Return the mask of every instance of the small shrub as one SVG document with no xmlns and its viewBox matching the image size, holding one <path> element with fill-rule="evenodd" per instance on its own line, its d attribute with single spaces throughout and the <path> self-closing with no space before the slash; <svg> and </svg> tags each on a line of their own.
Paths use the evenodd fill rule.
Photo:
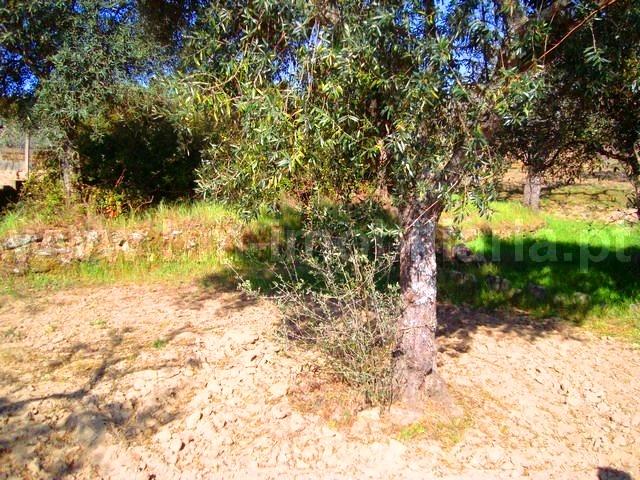
<svg viewBox="0 0 640 480">
<path fill-rule="evenodd" d="M 53 219 L 59 216 L 60 211 L 65 205 L 65 199 L 64 188 L 55 167 L 46 165 L 33 171 L 25 183 L 21 194 L 23 201 L 23 206 L 28 210 L 38 213 L 38 216 L 45 221 Z"/>
<path fill-rule="evenodd" d="M 391 399 L 391 353 L 395 343 L 395 320 L 400 313 L 399 290 L 398 285 L 380 281 L 388 277 L 396 259 L 395 250 L 390 252 L 362 251 L 360 235 L 352 229 L 342 229 L 342 235 L 338 238 L 328 235 L 316 236 L 317 241 L 312 247 L 297 253 L 298 263 L 289 262 L 286 275 L 281 276 L 276 286 L 278 304 L 283 312 L 285 334 L 289 339 L 314 345 L 327 356 L 329 369 L 345 382 L 360 389 L 369 403 L 385 403 Z"/>
<path fill-rule="evenodd" d="M 114 218 L 118 217 L 124 213 L 127 200 L 124 194 L 111 189 L 94 186 L 86 186 L 83 190 L 83 195 L 88 211 L 99 215 L 103 215 L 109 218 Z"/>
</svg>

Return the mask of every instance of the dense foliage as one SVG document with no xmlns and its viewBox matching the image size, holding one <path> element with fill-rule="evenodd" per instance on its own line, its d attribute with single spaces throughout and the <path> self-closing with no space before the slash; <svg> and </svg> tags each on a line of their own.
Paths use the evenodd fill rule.
<svg viewBox="0 0 640 480">
<path fill-rule="evenodd" d="M 4 82 L 0 87 L 3 109 L 0 116 L 20 121 L 24 126 L 48 137 L 54 148 L 52 152 L 59 161 L 67 194 L 71 195 L 81 183 L 115 189 L 125 189 L 129 195 L 160 198 L 186 194 L 191 191 L 198 154 L 187 149 L 190 140 L 166 106 L 171 103 L 168 92 L 159 85 L 159 76 L 174 67 L 184 31 L 201 4 L 195 1 L 175 2 L 139 1 L 106 2 L 97 0 L 79 0 L 72 2 L 34 2 L 10 1 L 0 9 L 2 29 L 0 56 L 0 73 Z"/>
</svg>

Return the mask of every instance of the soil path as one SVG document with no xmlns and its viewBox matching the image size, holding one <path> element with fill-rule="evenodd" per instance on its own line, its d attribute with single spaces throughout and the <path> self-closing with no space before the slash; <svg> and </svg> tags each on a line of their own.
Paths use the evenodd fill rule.
<svg viewBox="0 0 640 480">
<path fill-rule="evenodd" d="M 283 348 L 275 333 L 278 313 L 271 304 L 228 293 L 206 292 L 194 287 L 128 286 L 71 290 L 20 299 L 0 298 L 0 478 L 167 479 L 254 478 L 383 478 L 449 479 L 518 478 L 561 479 L 628 479 L 640 477 L 640 350 L 632 345 L 549 323 L 532 325 L 524 319 L 495 317 L 442 306 L 443 330 L 440 370 L 462 409 L 454 419 L 431 412 L 407 426 L 407 412 L 370 409 L 351 416 L 349 397 L 313 370 L 313 354 Z"/>
</svg>

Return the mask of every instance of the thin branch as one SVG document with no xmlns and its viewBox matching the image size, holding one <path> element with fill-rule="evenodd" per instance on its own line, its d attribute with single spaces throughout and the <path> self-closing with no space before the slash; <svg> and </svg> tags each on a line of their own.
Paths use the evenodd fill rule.
<svg viewBox="0 0 640 480">
<path fill-rule="evenodd" d="M 544 51 L 540 57 L 536 60 L 541 60 L 543 59 L 556 49 L 587 22 L 600 12 L 617 2 L 619 0 L 609 0 L 593 11 L 583 19 L 575 25 L 557 42 L 550 48 Z"/>
</svg>

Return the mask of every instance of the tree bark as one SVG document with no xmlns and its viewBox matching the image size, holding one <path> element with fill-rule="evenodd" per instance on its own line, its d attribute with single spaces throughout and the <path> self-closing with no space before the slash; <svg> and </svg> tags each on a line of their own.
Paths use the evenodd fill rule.
<svg viewBox="0 0 640 480">
<path fill-rule="evenodd" d="M 66 147 L 63 152 L 60 161 L 63 185 L 65 193 L 65 197 L 68 204 L 71 202 L 77 192 L 78 172 L 77 163 L 78 153 L 71 147 Z"/>
<path fill-rule="evenodd" d="M 441 212 L 440 208 L 423 204 L 419 206 L 412 205 L 406 208 L 402 215 L 403 231 L 400 253 L 400 282 L 404 305 L 403 313 L 398 322 L 398 341 L 394 356 L 394 397 L 408 404 L 416 404 L 429 393 L 430 378 L 435 378 L 437 345 L 435 336 L 437 324 L 436 305 L 436 276 L 437 272 L 436 259 L 436 232 L 438 220 Z"/>
<path fill-rule="evenodd" d="M 542 176 L 536 171 L 530 168 L 528 168 L 524 186 L 524 197 L 523 201 L 524 205 L 534 210 L 539 210 L 540 206 L 540 200 L 542 185 Z"/>
<path fill-rule="evenodd" d="M 634 191 L 632 200 L 633 206 L 636 210 L 636 215 L 640 221 L 640 175 L 636 175 L 631 178 L 634 187 Z"/>
</svg>

